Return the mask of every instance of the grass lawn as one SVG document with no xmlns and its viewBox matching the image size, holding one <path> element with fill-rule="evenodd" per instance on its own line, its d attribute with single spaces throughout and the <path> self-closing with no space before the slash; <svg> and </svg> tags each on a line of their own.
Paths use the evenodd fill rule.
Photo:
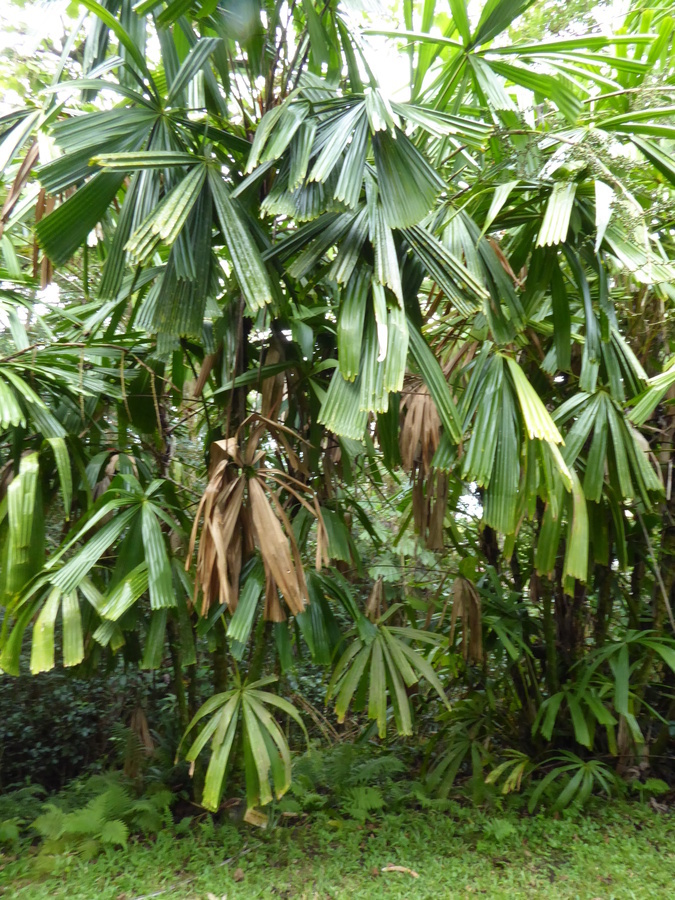
<svg viewBox="0 0 675 900">
<path fill-rule="evenodd" d="M 105 852 L 89 862 L 73 856 L 55 857 L 53 872 L 40 876 L 34 849 L 28 848 L 0 858 L 0 896 L 29 900 L 134 900 L 156 898 L 163 900 L 252 900 L 259 897 L 315 900 L 377 898 L 416 900 L 439 898 L 578 898 L 586 899 L 675 898 L 675 813 L 657 813 L 640 804 L 597 804 L 592 812 L 556 819 L 544 816 L 528 817 L 458 808 L 455 812 L 404 812 L 361 825 L 351 820 L 301 819 L 264 831 L 247 826 L 213 825 L 212 820 L 193 821 L 174 831 L 162 831 L 152 843 L 130 843 L 126 849 Z M 397 871 L 381 872 L 388 865 L 406 867 L 418 875 Z"/>
</svg>

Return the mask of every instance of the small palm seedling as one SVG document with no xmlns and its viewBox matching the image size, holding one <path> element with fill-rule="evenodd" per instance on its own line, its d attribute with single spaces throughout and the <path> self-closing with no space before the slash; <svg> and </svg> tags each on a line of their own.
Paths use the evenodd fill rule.
<svg viewBox="0 0 675 900">
<path fill-rule="evenodd" d="M 343 722 L 351 704 L 357 712 L 367 707 L 368 717 L 377 723 L 378 733 L 381 738 L 387 736 L 388 708 L 390 703 L 398 734 L 412 735 L 412 710 L 408 690 L 423 677 L 431 685 L 445 704 L 449 706 L 443 687 L 432 665 L 413 644 L 437 645 L 438 637 L 432 633 L 411 627 L 400 627 L 386 623 L 398 610 L 401 604 L 394 604 L 384 614 L 379 615 L 381 605 L 377 598 L 382 586 L 377 583 L 367 604 L 375 621 L 371 622 L 360 613 L 355 614 L 356 628 L 351 634 L 353 639 L 337 662 L 327 690 L 326 700 L 335 699 L 335 710 L 339 722 Z M 357 612 L 351 602 L 352 611 Z"/>
<path fill-rule="evenodd" d="M 559 763 L 537 784 L 529 800 L 528 809 L 530 813 L 541 803 L 544 797 L 553 793 L 550 789 L 555 785 L 559 790 L 551 806 L 551 811 L 556 812 L 566 808 L 572 804 L 583 806 L 594 792 L 601 791 L 608 797 L 616 792 L 621 782 L 615 772 L 605 763 L 598 759 L 584 760 L 572 752 L 565 751 L 552 758 L 551 762 Z"/>
<path fill-rule="evenodd" d="M 513 792 L 520 792 L 523 778 L 529 775 L 535 767 L 527 755 L 517 750 L 508 750 L 503 754 L 508 758 L 491 770 L 485 779 L 486 784 L 496 784 L 504 777 L 501 790 L 503 795 Z"/>
<path fill-rule="evenodd" d="M 481 698 L 474 696 L 458 702 L 447 717 L 447 727 L 442 730 L 440 749 L 436 756 L 428 775 L 428 788 L 435 795 L 441 798 L 447 798 L 462 767 L 470 762 L 473 778 L 482 777 L 484 767 L 489 755 L 489 730 L 486 726 L 489 720 Z M 435 740 L 430 747 L 430 753 L 439 743 Z"/>
<path fill-rule="evenodd" d="M 618 723 L 617 716 L 624 719 L 631 742 L 637 745 L 644 744 L 644 737 L 635 713 L 634 693 L 638 687 L 637 678 L 646 654 L 650 654 L 665 666 L 675 671 L 675 645 L 672 639 L 658 635 L 650 631 L 639 632 L 632 630 L 626 633 L 622 640 L 609 642 L 602 648 L 591 653 L 575 667 L 577 677 L 575 686 L 565 685 L 541 704 L 532 728 L 533 735 L 541 734 L 547 741 L 551 740 L 562 709 L 566 708 L 569 713 L 576 743 L 590 750 L 594 748 L 596 724 L 604 727 L 610 752 L 616 755 L 618 751 L 616 727 Z"/>
<path fill-rule="evenodd" d="M 188 727 L 186 735 L 203 719 L 209 718 L 185 756 L 193 764 L 210 740 L 211 754 L 206 774 L 202 802 L 206 808 L 215 811 L 219 807 L 229 763 L 234 755 L 237 739 L 243 749 L 247 804 L 248 809 L 271 802 L 274 797 L 281 798 L 289 788 L 291 781 L 291 756 L 286 736 L 270 711 L 270 707 L 278 710 L 293 719 L 307 736 L 302 719 L 290 702 L 262 688 L 277 680 L 272 676 L 248 684 L 242 682 L 235 672 L 235 687 L 214 696 L 204 703 Z"/>
</svg>

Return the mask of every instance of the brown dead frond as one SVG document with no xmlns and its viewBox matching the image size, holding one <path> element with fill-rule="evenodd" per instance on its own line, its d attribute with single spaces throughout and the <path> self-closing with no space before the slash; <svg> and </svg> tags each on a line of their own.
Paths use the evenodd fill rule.
<svg viewBox="0 0 675 900">
<path fill-rule="evenodd" d="M 384 590 L 383 579 L 381 575 L 376 581 L 367 600 L 365 608 L 365 614 L 367 618 L 376 623 L 385 611 L 387 607 Z"/>
<path fill-rule="evenodd" d="M 96 500 L 104 493 L 108 490 L 113 479 L 118 473 L 119 469 L 119 460 L 120 454 L 112 448 L 108 451 L 110 455 L 103 469 L 99 473 L 98 481 L 94 485 L 92 492 L 93 499 Z M 127 457 L 127 461 L 130 465 L 133 473 L 138 478 L 138 471 L 136 461 L 131 457 Z"/>
<path fill-rule="evenodd" d="M 26 154 L 17 171 L 14 181 L 10 187 L 0 212 L 0 237 L 2 237 L 4 228 L 21 196 L 24 189 L 28 182 L 32 170 L 39 158 L 39 150 L 37 141 L 34 141 Z"/>
<path fill-rule="evenodd" d="M 414 473 L 412 494 L 413 518 L 416 531 L 424 541 L 428 549 L 437 550 L 442 550 L 444 545 L 443 536 L 443 527 L 448 498 L 449 478 L 447 473 L 433 469 L 425 476 L 422 466 Z"/>
<path fill-rule="evenodd" d="M 133 778 L 137 777 L 143 765 L 144 761 L 154 753 L 155 747 L 149 728 L 146 716 L 142 707 L 137 706 L 131 714 L 126 745 L 124 749 L 124 774 L 128 777 Z"/>
<path fill-rule="evenodd" d="M 400 428 L 400 448 L 403 467 L 412 475 L 413 484 L 412 499 L 415 530 L 422 538 L 429 549 L 443 549 L 443 524 L 447 504 L 448 486 L 448 475 L 432 468 L 432 462 L 440 441 L 441 423 L 434 403 L 426 386 L 417 380 L 411 380 L 401 402 L 402 421 Z"/>
<path fill-rule="evenodd" d="M 500 264 L 506 273 L 512 280 L 516 288 L 523 288 L 526 275 L 521 270 L 521 277 L 518 277 L 513 270 L 507 258 L 498 243 L 494 238 L 490 237 L 488 241 L 492 248 Z"/>
<path fill-rule="evenodd" d="M 343 446 L 337 436 L 330 432 L 326 432 L 321 442 L 323 482 L 322 497 L 328 499 L 335 497 L 336 487 L 346 479 L 350 480 L 353 476 L 354 459 L 347 449 L 343 450 Z"/>
<path fill-rule="evenodd" d="M 202 593 L 201 612 L 203 616 L 213 605 L 225 605 L 232 614 L 236 610 L 239 594 L 239 579 L 243 563 L 258 549 L 261 555 L 266 578 L 265 619 L 276 622 L 283 621 L 286 615 L 279 599 L 279 593 L 294 616 L 302 612 L 308 602 L 308 592 L 299 549 L 285 504 L 301 505 L 315 517 L 317 522 L 317 569 L 328 562 L 325 525 L 316 498 L 303 483 L 270 464 L 265 450 L 259 448 L 263 435 L 271 436 L 284 451 L 292 467 L 297 471 L 301 462 L 289 439 L 296 434 L 284 426 L 256 414 L 247 419 L 234 437 L 215 442 L 211 449 L 211 467 L 209 481 L 198 508 L 190 539 L 186 568 L 190 566 L 200 521 L 203 517 L 197 557 L 197 576 L 195 584 L 195 602 L 200 588 Z M 241 437 L 246 427 L 250 430 L 247 439 Z"/>
<path fill-rule="evenodd" d="M 462 576 L 458 576 L 455 580 L 453 587 L 453 597 L 450 632 L 450 645 L 454 640 L 455 630 L 458 619 L 462 619 L 462 655 L 467 662 L 478 665 L 483 659 L 481 601 L 480 596 L 476 588 L 469 580 Z"/>
<path fill-rule="evenodd" d="M 203 359 L 194 387 L 192 395 L 195 400 L 201 398 L 204 388 L 221 352 L 220 349 L 213 353 L 206 354 Z"/>
<path fill-rule="evenodd" d="M 429 472 L 432 460 L 440 440 L 441 423 L 434 403 L 426 386 L 420 381 L 416 379 L 410 382 L 402 394 L 401 405 L 402 419 L 399 438 L 402 463 L 405 470 L 411 472 L 415 466 L 419 466 L 425 475 Z"/>
<path fill-rule="evenodd" d="M 284 372 L 275 374 L 262 379 L 261 392 L 262 396 L 261 407 L 261 412 L 264 417 L 276 420 L 285 394 L 285 381 Z M 275 343 L 268 348 L 264 361 L 265 366 L 271 366 L 284 361 L 280 346 Z"/>
<path fill-rule="evenodd" d="M 53 274 L 53 266 L 50 260 L 44 252 L 39 262 L 38 261 L 40 256 L 36 234 L 33 239 L 32 260 L 33 277 L 37 279 L 39 267 L 41 288 L 43 289 L 51 282 Z M 38 196 L 35 213 L 35 223 L 38 224 L 44 217 L 49 215 L 53 210 L 55 206 L 55 197 L 51 195 L 47 195 L 43 188 Z"/>
</svg>

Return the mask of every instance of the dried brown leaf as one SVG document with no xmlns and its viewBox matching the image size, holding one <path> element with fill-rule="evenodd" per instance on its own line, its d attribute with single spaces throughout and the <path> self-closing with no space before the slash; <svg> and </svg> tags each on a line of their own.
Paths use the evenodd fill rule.
<svg viewBox="0 0 675 900">
<path fill-rule="evenodd" d="M 275 375 L 265 378 L 262 382 L 261 393 L 262 397 L 261 404 L 261 410 L 262 416 L 268 419 L 276 419 L 278 415 L 284 395 L 285 381 L 283 373 L 279 373 Z M 274 344 L 267 351 L 264 362 L 266 366 L 271 366 L 282 361 L 282 354 L 278 346 Z"/>
<path fill-rule="evenodd" d="M 204 388 L 218 356 L 218 352 L 205 355 L 201 365 L 199 373 L 193 392 L 193 398 L 197 399 L 201 397 Z"/>
<path fill-rule="evenodd" d="M 2 237 L 4 227 L 21 195 L 24 188 L 28 181 L 31 172 L 39 156 L 39 150 L 37 140 L 31 146 L 25 156 L 18 169 L 14 180 L 8 192 L 0 213 L 0 237 Z"/>
<path fill-rule="evenodd" d="M 386 865 L 381 870 L 383 873 L 394 872 L 404 873 L 409 875 L 414 878 L 419 878 L 419 873 L 407 867 L 402 866 L 398 865 Z"/>
<path fill-rule="evenodd" d="M 277 586 L 271 573 L 268 566 L 264 563 L 265 577 L 266 575 L 265 588 L 265 592 L 264 617 L 265 621 L 277 623 L 286 621 L 287 617 L 279 599 L 279 595 Z"/>
<path fill-rule="evenodd" d="M 482 619 L 480 595 L 474 585 L 467 579 L 459 575 L 455 580 L 453 587 L 453 601 L 450 628 L 450 644 L 454 641 L 455 630 L 458 619 L 462 619 L 462 656 L 470 663 L 479 664 L 483 659 L 482 634 Z"/>
<path fill-rule="evenodd" d="M 428 486 L 427 503 L 429 508 L 428 523 L 428 531 L 426 539 L 427 548 L 433 550 L 442 550 L 444 546 L 443 529 L 445 514 L 447 506 L 449 479 L 446 473 L 436 470 L 430 476 L 428 480 Z"/>
<path fill-rule="evenodd" d="M 381 575 L 376 581 L 371 591 L 365 606 L 365 614 L 371 621 L 376 622 L 387 608 L 384 591 L 383 579 Z"/>
<path fill-rule="evenodd" d="M 287 519 L 282 512 L 289 535 L 288 539 L 257 477 L 251 477 L 248 483 L 248 488 L 252 520 L 258 546 L 264 561 L 285 600 L 293 614 L 302 613 L 307 601 L 307 594 L 299 553 Z M 280 505 L 273 491 L 271 495 L 279 510 Z M 296 567 L 292 556 L 296 557 Z"/>
<path fill-rule="evenodd" d="M 401 409 L 403 416 L 399 438 L 401 457 L 404 469 L 409 472 L 416 466 L 420 467 L 425 475 L 429 473 L 433 457 L 439 444 L 441 423 L 434 403 L 425 385 L 414 381 L 402 398 Z"/>
</svg>

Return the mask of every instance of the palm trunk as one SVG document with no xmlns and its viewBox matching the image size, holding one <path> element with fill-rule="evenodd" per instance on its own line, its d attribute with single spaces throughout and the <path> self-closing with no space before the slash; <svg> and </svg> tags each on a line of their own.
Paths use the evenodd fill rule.
<svg viewBox="0 0 675 900">
<path fill-rule="evenodd" d="M 250 659 L 249 674 L 249 681 L 254 681 L 260 678 L 263 669 L 269 636 L 270 636 L 273 623 L 265 621 L 262 616 L 257 624 L 254 639 L 254 643 Z"/>
<path fill-rule="evenodd" d="M 212 673 L 214 692 L 221 693 L 227 690 L 229 654 L 223 625 L 218 621 L 215 628 L 216 640 L 216 645 L 213 652 L 213 673 Z"/>
<path fill-rule="evenodd" d="M 167 624 L 167 629 L 173 674 L 173 685 L 178 707 L 179 720 L 182 733 L 186 730 L 189 723 L 189 713 L 185 686 L 183 662 L 179 636 L 175 621 L 169 617 Z"/>
<path fill-rule="evenodd" d="M 597 608 L 594 625 L 594 639 L 596 648 L 600 648 L 605 642 L 611 618 L 613 604 L 612 589 L 612 574 L 609 566 L 595 565 L 595 582 L 597 593 Z"/>
<path fill-rule="evenodd" d="M 562 585 L 562 572 L 560 566 L 556 571 L 555 600 L 555 618 L 557 637 L 557 644 L 562 671 L 560 677 L 561 681 L 566 681 L 573 666 L 580 659 L 583 652 L 584 640 L 584 609 L 586 598 L 586 587 L 580 581 L 575 581 L 574 594 L 570 596 L 564 593 Z"/>
<path fill-rule="evenodd" d="M 549 695 L 556 693 L 559 689 L 557 640 L 555 624 L 553 615 L 551 583 L 548 579 L 543 579 L 535 574 L 532 579 L 533 591 L 533 599 L 536 604 L 537 598 L 541 598 L 543 623 L 543 633 L 545 648 L 545 677 L 546 685 Z"/>
</svg>

